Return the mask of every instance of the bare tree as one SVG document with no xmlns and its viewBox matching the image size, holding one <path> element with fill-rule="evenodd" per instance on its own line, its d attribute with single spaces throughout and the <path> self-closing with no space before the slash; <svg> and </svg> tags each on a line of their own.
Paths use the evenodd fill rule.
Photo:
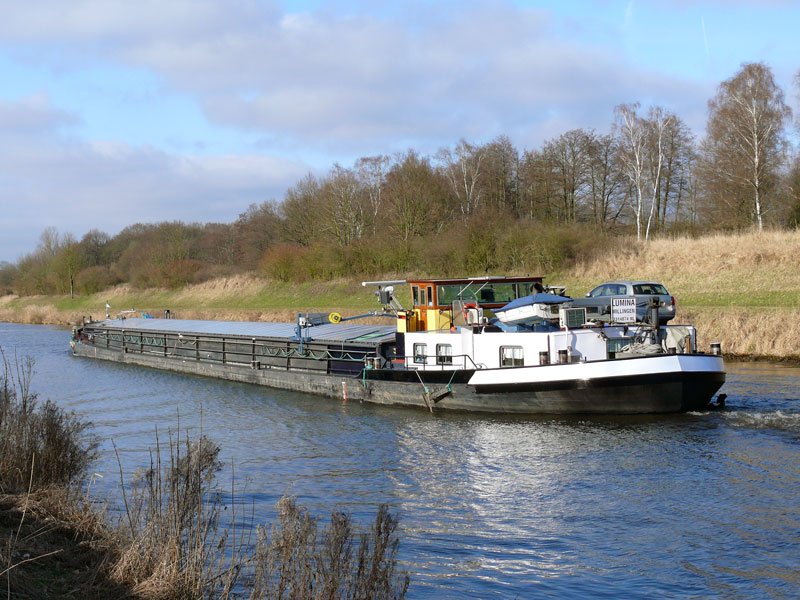
<svg viewBox="0 0 800 600">
<path fill-rule="evenodd" d="M 674 121 L 675 117 L 660 107 L 651 107 L 646 118 L 638 116 L 639 103 L 619 105 L 616 109 L 616 121 L 614 126 L 620 149 L 620 157 L 624 171 L 630 182 L 634 193 L 634 210 L 637 233 L 637 239 L 649 239 L 652 225 L 655 216 L 665 158 L 665 133 Z"/>
<path fill-rule="evenodd" d="M 599 135 L 591 131 L 585 138 L 586 150 L 587 179 L 590 215 L 592 221 L 597 225 L 604 228 L 618 219 L 624 205 L 623 176 L 619 168 L 619 162 L 617 145 L 611 134 Z"/>
<path fill-rule="evenodd" d="M 370 211 L 370 218 L 373 237 L 377 234 L 379 222 L 379 218 L 383 205 L 383 194 L 382 194 L 387 172 L 391 163 L 390 157 L 385 155 L 377 155 L 359 159 L 356 163 L 356 171 L 361 185 L 366 191 L 368 199 Z"/>
<path fill-rule="evenodd" d="M 551 205 L 558 220 L 570 223 L 575 222 L 585 194 L 588 188 L 587 134 L 584 130 L 572 130 L 545 144 L 543 151 L 544 157 L 547 162 L 548 178 L 552 184 L 548 186 L 554 193 L 551 199 Z"/>
<path fill-rule="evenodd" d="M 482 189 L 479 184 L 481 179 L 481 165 L 485 156 L 485 151 L 470 144 L 462 139 L 452 151 L 446 148 L 441 149 L 437 156 L 442 166 L 442 170 L 458 203 L 462 218 L 466 222 L 477 211 L 482 195 Z"/>
<path fill-rule="evenodd" d="M 85 260 L 80 245 L 71 235 L 67 234 L 63 239 L 61 248 L 54 261 L 53 269 L 57 280 L 56 289 L 59 291 L 69 291 L 70 298 L 74 298 L 75 286 L 75 278 L 77 274 L 85 265 Z"/>
<path fill-rule="evenodd" d="M 281 211 L 285 230 L 284 234 L 287 241 L 304 246 L 310 246 L 319 236 L 321 232 L 321 222 L 317 216 L 320 208 L 321 198 L 321 184 L 311 173 L 287 191 L 285 198 L 281 205 Z"/>
<path fill-rule="evenodd" d="M 231 241 L 227 240 L 223 237 L 218 238 L 220 256 L 228 258 L 232 264 L 236 264 L 245 269 L 255 269 L 267 249 L 272 245 L 280 241 L 283 225 L 276 204 L 271 200 L 258 205 L 254 204 L 249 205 L 246 211 L 240 214 L 232 226 Z"/>
<path fill-rule="evenodd" d="M 770 209 L 770 194 L 775 188 L 778 173 L 786 157 L 787 143 L 785 136 L 785 124 L 791 116 L 791 109 L 785 104 L 783 91 L 776 85 L 771 70 L 764 63 L 749 63 L 743 65 L 737 74 L 720 84 L 717 95 L 709 101 L 709 116 L 706 136 L 702 144 L 703 172 L 711 202 L 727 204 L 729 208 L 736 209 L 738 201 L 745 200 L 751 221 L 759 230 L 763 229 L 765 215 Z"/>
<path fill-rule="evenodd" d="M 637 233 L 637 240 L 642 238 L 642 216 L 644 209 L 644 202 L 646 170 L 646 154 L 647 138 L 646 129 L 643 119 L 637 115 L 639 103 L 618 105 L 615 110 L 616 116 L 614 127 L 620 150 L 620 158 L 624 172 L 630 181 L 635 195 L 635 202 L 634 209 Z"/>
<path fill-rule="evenodd" d="M 686 198 L 690 194 L 691 176 L 691 170 L 696 154 L 691 133 L 683 121 L 673 114 L 665 129 L 662 141 L 662 150 L 664 157 L 659 189 L 656 198 L 656 229 L 663 231 L 666 227 L 670 215 L 675 221 L 681 217 L 681 209 Z"/>
<path fill-rule="evenodd" d="M 95 266 L 103 264 L 107 262 L 106 249 L 112 239 L 108 234 L 97 229 L 92 229 L 81 238 L 80 244 L 87 266 Z"/>
<path fill-rule="evenodd" d="M 483 155 L 480 183 L 482 203 L 493 209 L 518 216 L 524 212 L 520 204 L 519 183 L 520 158 L 517 150 L 507 136 L 501 135 L 480 148 Z"/>
<path fill-rule="evenodd" d="M 553 180 L 549 158 L 544 151 L 525 151 L 519 170 L 519 185 L 520 205 L 524 204 L 524 211 L 520 211 L 528 220 L 549 220 L 554 219 L 553 198 L 555 193 L 556 185 Z"/>
<path fill-rule="evenodd" d="M 324 229 L 332 234 L 339 246 L 346 246 L 361 238 L 364 233 L 365 225 L 364 194 L 355 173 L 336 164 L 322 187 L 323 211 L 326 216 Z"/>
<path fill-rule="evenodd" d="M 413 237 L 440 230 L 446 222 L 442 217 L 442 200 L 444 183 L 440 174 L 434 171 L 427 159 L 420 156 L 413 151 L 409 151 L 398 160 L 387 175 L 385 197 L 390 217 L 389 222 L 390 226 L 401 240 L 407 245 Z"/>
</svg>

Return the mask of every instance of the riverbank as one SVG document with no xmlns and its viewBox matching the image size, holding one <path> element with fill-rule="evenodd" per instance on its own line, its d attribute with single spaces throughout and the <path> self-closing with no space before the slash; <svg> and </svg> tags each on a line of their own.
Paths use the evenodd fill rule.
<svg viewBox="0 0 800 600">
<path fill-rule="evenodd" d="M 600 282 L 612 279 L 651 279 L 664 283 L 677 300 L 678 313 L 675 321 L 697 325 L 702 348 L 707 348 L 710 342 L 720 342 L 726 355 L 744 359 L 760 359 L 780 361 L 800 361 L 800 348 L 795 341 L 800 338 L 800 269 L 796 269 L 796 258 L 800 253 L 800 232 L 782 231 L 657 240 L 641 243 L 630 241 L 591 261 L 560 272 L 545 275 L 548 282 L 567 286 L 569 295 L 580 297 Z M 157 316 L 167 308 L 178 318 L 293 322 L 297 312 L 334 310 L 346 316 L 361 314 L 378 308 L 372 289 L 361 286 L 359 280 L 342 279 L 323 282 L 280 282 L 247 275 L 213 280 L 177 290 L 142 290 L 121 286 L 93 295 L 79 298 L 43 296 L 22 297 L 8 296 L 0 298 L 0 321 L 70 326 L 89 316 L 104 317 L 106 301 L 112 306 L 112 313 L 131 308 L 148 311 Z M 407 302 L 408 291 L 399 288 L 400 302 Z"/>
</svg>

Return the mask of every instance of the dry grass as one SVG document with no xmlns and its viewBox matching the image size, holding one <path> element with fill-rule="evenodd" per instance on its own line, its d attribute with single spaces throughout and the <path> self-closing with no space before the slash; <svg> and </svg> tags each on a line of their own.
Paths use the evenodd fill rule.
<svg viewBox="0 0 800 600">
<path fill-rule="evenodd" d="M 11 599 L 71 598 L 85 600 L 115 598 L 120 600 L 134 597 L 130 590 L 109 577 L 109 566 L 116 560 L 114 531 L 109 527 L 104 514 L 95 506 L 88 503 L 81 493 L 62 487 L 53 487 L 30 492 L 29 494 L 0 496 L 0 593 Z"/>
<path fill-rule="evenodd" d="M 94 444 L 85 435 L 88 424 L 48 401 L 41 404 L 29 389 L 34 366 L 31 359 L 9 361 L 0 347 L 2 366 L 0 370 L 0 514 L 0 578 L 8 598 L 91 598 L 128 597 L 127 592 L 107 577 L 106 565 L 114 558 L 114 537 L 102 514 L 78 491 L 94 454 Z"/>
<path fill-rule="evenodd" d="M 168 447 L 163 449 L 157 439 L 156 449 L 151 451 L 151 466 L 133 480 L 127 493 L 122 481 L 126 510 L 118 529 L 120 544 L 119 558 L 111 568 L 111 577 L 144 597 L 171 599 L 180 598 L 227 597 L 239 569 L 218 568 L 225 563 L 225 545 L 217 536 L 218 502 L 209 501 L 214 474 L 220 466 L 218 459 L 219 448 L 203 436 L 196 442 L 178 438 L 170 440 Z"/>
<path fill-rule="evenodd" d="M 741 234 L 720 234 L 698 238 L 656 239 L 645 244 L 631 239 L 621 242 L 617 249 L 591 262 L 577 265 L 565 275 L 577 282 L 583 282 L 588 287 L 601 280 L 617 278 L 636 279 L 655 279 L 667 282 L 676 293 L 688 294 L 703 293 L 712 290 L 722 294 L 734 292 L 767 290 L 773 292 L 784 290 L 800 292 L 800 269 L 796 268 L 800 252 L 800 231 L 767 231 Z"/>
<path fill-rule="evenodd" d="M 177 300 L 194 302 L 201 299 L 207 302 L 215 300 L 229 298 L 233 296 L 256 296 L 264 291 L 268 284 L 264 279 L 243 275 L 237 275 L 232 277 L 215 279 L 205 282 L 188 286 L 174 295 Z"/>
<path fill-rule="evenodd" d="M 64 325 L 73 324 L 80 319 L 80 314 L 76 311 L 67 311 L 61 310 L 50 304 L 43 298 L 36 303 L 27 303 L 23 306 L 9 306 L 11 300 L 17 297 L 7 297 L 0 298 L 0 321 L 33 324 L 51 324 Z"/>
<path fill-rule="evenodd" d="M 676 322 L 685 322 L 694 324 L 697 328 L 700 339 L 700 349 L 708 351 L 708 344 L 717 341 L 721 342 L 724 354 L 741 358 L 800 361 L 800 309 L 786 309 L 758 310 L 734 308 L 704 308 L 680 309 Z"/>
<path fill-rule="evenodd" d="M 678 321 L 696 324 L 702 342 L 720 341 L 726 354 L 744 357 L 780 360 L 800 360 L 800 347 L 796 342 L 800 333 L 800 270 L 796 265 L 800 254 L 800 231 L 766 231 L 761 233 L 721 234 L 696 239 L 682 238 L 654 240 L 646 244 L 630 240 L 621 240 L 618 248 L 589 263 L 583 263 L 559 275 L 559 283 L 567 284 L 572 295 L 580 295 L 601 281 L 615 278 L 634 279 L 652 279 L 663 282 L 678 299 Z"/>
</svg>

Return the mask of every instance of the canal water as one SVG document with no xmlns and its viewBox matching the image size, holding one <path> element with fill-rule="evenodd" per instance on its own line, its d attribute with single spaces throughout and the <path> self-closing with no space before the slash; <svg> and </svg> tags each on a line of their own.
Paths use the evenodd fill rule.
<svg viewBox="0 0 800 600">
<path fill-rule="evenodd" d="M 278 498 L 292 493 L 317 516 L 327 517 L 333 509 L 348 511 L 362 525 L 368 524 L 382 502 L 400 517 L 401 560 L 412 576 L 409 598 L 698 598 L 787 598 L 800 596 L 800 368 L 765 364 L 728 364 L 726 411 L 648 417 L 517 417 L 438 414 L 341 402 L 308 395 L 71 357 L 67 329 L 0 323 L 0 345 L 6 354 L 36 358 L 33 390 L 92 421 L 101 442 L 101 456 L 94 466 L 93 493 L 116 500 L 119 476 L 112 441 L 117 447 L 126 476 L 148 464 L 155 437 L 177 429 L 203 432 L 221 446 L 226 468 L 218 475 L 221 488 L 236 487 L 236 502 L 248 507 L 255 522 L 272 522 Z"/>
</svg>

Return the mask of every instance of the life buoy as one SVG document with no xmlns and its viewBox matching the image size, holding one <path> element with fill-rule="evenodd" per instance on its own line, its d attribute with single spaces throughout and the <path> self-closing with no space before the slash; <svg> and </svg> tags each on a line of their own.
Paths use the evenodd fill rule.
<svg viewBox="0 0 800 600">
<path fill-rule="evenodd" d="M 336 312 L 331 312 L 328 317 L 330 323 L 335 324 L 337 324 L 341 322 L 342 318 L 340 314 Z"/>
</svg>

